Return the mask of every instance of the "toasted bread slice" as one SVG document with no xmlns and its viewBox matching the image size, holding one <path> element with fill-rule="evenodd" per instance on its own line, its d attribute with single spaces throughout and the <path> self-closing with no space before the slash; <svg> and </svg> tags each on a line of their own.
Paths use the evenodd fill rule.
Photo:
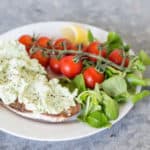
<svg viewBox="0 0 150 150">
<path fill-rule="evenodd" d="M 17 114 L 18 115 L 22 116 L 22 117 L 34 120 L 45 122 L 53 122 L 55 123 L 67 121 L 74 120 L 76 119 L 76 115 L 79 113 L 80 109 L 81 109 L 80 104 L 76 104 L 76 106 L 71 107 L 65 112 L 64 112 L 57 114 L 53 115 L 55 114 L 41 113 L 34 113 L 30 110 L 28 110 L 26 109 L 24 104 L 22 104 L 17 101 L 9 105 L 4 105 L 6 104 L 2 103 L 4 107 L 13 112 Z"/>
</svg>

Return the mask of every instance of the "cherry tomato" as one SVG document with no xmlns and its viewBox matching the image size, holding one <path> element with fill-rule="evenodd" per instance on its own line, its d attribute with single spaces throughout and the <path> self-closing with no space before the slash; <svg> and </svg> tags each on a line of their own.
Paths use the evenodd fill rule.
<svg viewBox="0 0 150 150">
<path fill-rule="evenodd" d="M 88 46 L 87 51 L 88 52 L 92 54 L 99 55 L 99 54 L 104 57 L 108 56 L 107 55 L 106 49 L 99 50 L 99 46 L 101 45 L 100 42 L 94 41 L 96 42 L 93 42 Z M 96 62 L 96 59 L 94 58 L 91 58 L 89 59 L 93 61 Z"/>
<path fill-rule="evenodd" d="M 37 51 L 31 55 L 31 58 L 34 58 L 38 60 L 40 64 L 44 66 L 45 68 L 47 66 L 49 59 L 48 57 L 43 56 L 42 51 L 43 50 L 39 50 Z"/>
<path fill-rule="evenodd" d="M 98 72 L 94 67 L 90 67 L 86 69 L 83 73 L 84 79 L 87 87 L 90 88 L 94 88 L 96 83 L 102 83 L 104 80 L 104 74 L 100 72 Z"/>
<path fill-rule="evenodd" d="M 43 48 L 50 48 L 49 41 L 50 43 L 50 38 L 42 36 L 43 37 L 40 37 L 37 41 L 37 46 L 39 46 Z"/>
<path fill-rule="evenodd" d="M 50 57 L 49 64 L 49 65 L 52 71 L 58 74 L 60 74 L 61 73 L 60 68 L 60 60 L 56 59 L 58 58 L 53 57 L 51 59 Z"/>
<path fill-rule="evenodd" d="M 75 77 L 75 76 L 81 72 L 82 68 L 82 62 L 80 61 L 76 63 L 75 61 L 74 63 L 74 56 L 72 55 L 68 56 L 64 56 L 61 60 L 60 63 L 60 67 L 61 73 L 63 73 L 66 77 L 71 78 Z"/>
<path fill-rule="evenodd" d="M 118 49 L 114 49 L 116 50 L 113 50 L 110 54 L 108 58 L 110 58 L 108 59 L 118 65 L 121 65 L 123 60 L 123 56 L 122 52 L 123 54 L 122 50 Z M 126 58 L 125 61 L 125 65 L 123 66 L 127 67 L 129 63 L 129 58 Z"/>
<path fill-rule="evenodd" d="M 26 47 L 27 52 L 29 52 L 30 49 L 33 43 L 33 38 L 29 35 L 25 34 L 27 35 L 23 35 L 17 40 Z"/>
<path fill-rule="evenodd" d="M 73 48 L 73 46 L 71 42 L 67 39 L 63 38 L 59 38 L 61 39 L 57 39 L 54 43 L 54 48 L 60 50 L 64 50 L 64 46 L 63 43 L 66 43 L 66 47 L 68 50 Z"/>
</svg>

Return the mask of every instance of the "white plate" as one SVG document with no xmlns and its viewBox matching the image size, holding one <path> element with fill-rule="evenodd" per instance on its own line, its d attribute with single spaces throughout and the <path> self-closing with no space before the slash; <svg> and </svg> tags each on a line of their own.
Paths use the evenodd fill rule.
<svg viewBox="0 0 150 150">
<path fill-rule="evenodd" d="M 0 130 L 7 132 L 16 136 L 34 140 L 47 141 L 60 141 L 77 139 L 89 136 L 106 129 L 106 128 L 97 129 L 93 128 L 90 127 L 85 124 L 81 123 L 77 121 L 73 122 L 63 123 L 55 124 L 57 123 L 43 123 L 30 120 L 21 117 L 7 110 L 1 106 L 0 107 Z M 46 35 L 52 37 L 61 37 L 61 29 L 73 23 L 71 22 L 41 22 L 43 23 L 38 23 L 25 26 L 12 30 L 0 36 L 0 40 L 3 39 L 17 39 L 20 35 L 25 34 L 33 34 L 33 33 L 41 35 Z M 85 28 L 90 29 L 95 36 L 96 37 L 101 41 L 102 41 L 106 40 L 107 34 L 107 32 L 99 28 L 94 27 L 89 25 L 82 24 Z M 112 124 L 113 124 L 117 122 L 126 115 L 133 106 L 129 101 L 128 103 L 124 104 L 120 109 L 120 114 L 118 119 L 112 122 Z M 140 87 L 136 90 L 140 91 Z"/>
</svg>

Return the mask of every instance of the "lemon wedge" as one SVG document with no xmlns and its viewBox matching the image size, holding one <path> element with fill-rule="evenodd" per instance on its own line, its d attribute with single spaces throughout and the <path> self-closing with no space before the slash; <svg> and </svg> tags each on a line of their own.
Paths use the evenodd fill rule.
<svg viewBox="0 0 150 150">
<path fill-rule="evenodd" d="M 68 39 L 72 42 L 76 44 L 82 44 L 80 43 L 87 45 L 88 43 L 88 33 L 87 29 L 86 29 L 80 25 L 76 24 L 72 24 L 72 25 L 65 27 L 62 29 L 62 35 L 66 38 Z"/>
</svg>

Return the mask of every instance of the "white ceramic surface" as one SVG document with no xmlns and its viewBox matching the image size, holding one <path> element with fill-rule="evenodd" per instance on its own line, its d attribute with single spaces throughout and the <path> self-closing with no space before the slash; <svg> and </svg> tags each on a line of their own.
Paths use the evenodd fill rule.
<svg viewBox="0 0 150 150">
<path fill-rule="evenodd" d="M 78 122 L 79 121 L 70 122 L 55 124 L 57 123 L 43 123 L 23 118 L 9 111 L 1 106 L 0 107 L 0 130 L 7 132 L 16 136 L 34 140 L 47 141 L 60 141 L 77 139 L 89 136 L 106 129 L 106 128 L 97 129 L 93 128 L 90 127 L 85 124 Z M 40 22 L 42 23 L 38 23 L 25 26 L 12 30 L 0 36 L 0 40 L 5 39 L 7 40 L 12 39 L 17 39 L 20 35 L 25 34 L 32 34 L 34 33 L 40 35 L 46 35 L 48 36 L 57 38 L 62 36 L 61 33 L 61 29 L 73 23 L 71 22 Z M 89 25 L 82 24 L 85 28 L 90 29 L 94 35 L 96 37 L 101 41 L 105 41 L 107 36 L 107 32 L 99 28 L 94 27 Z M 133 106 L 130 102 L 129 102 L 120 107 L 120 114 L 118 119 L 112 122 L 112 124 L 116 123 L 117 122 L 126 115 Z M 136 90 L 140 91 L 140 87 Z"/>
</svg>

